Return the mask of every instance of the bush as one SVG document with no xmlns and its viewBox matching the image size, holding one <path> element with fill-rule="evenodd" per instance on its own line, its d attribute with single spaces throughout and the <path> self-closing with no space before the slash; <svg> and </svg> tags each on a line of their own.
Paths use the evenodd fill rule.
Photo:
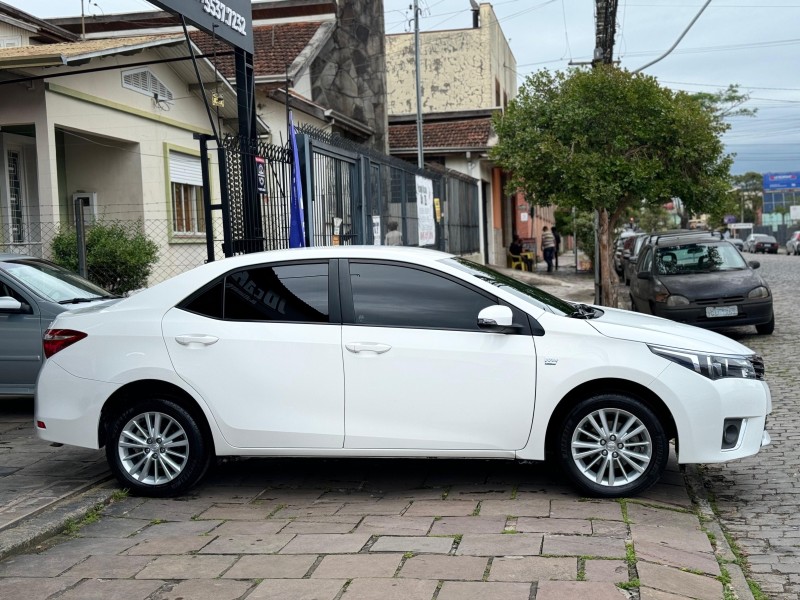
<svg viewBox="0 0 800 600">
<path fill-rule="evenodd" d="M 130 224 L 115 222 L 113 223 L 95 223 L 87 228 L 86 237 L 86 263 L 89 280 L 114 294 L 123 295 L 129 292 L 146 286 L 148 277 L 157 258 L 158 249 L 156 244 L 145 236 L 140 222 Z M 78 256 L 77 235 L 75 229 L 62 229 L 55 237 L 52 244 L 53 262 L 74 272 L 78 272 Z"/>
</svg>

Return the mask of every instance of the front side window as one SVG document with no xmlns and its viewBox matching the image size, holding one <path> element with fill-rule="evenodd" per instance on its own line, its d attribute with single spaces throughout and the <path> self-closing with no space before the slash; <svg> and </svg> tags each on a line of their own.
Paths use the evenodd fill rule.
<svg viewBox="0 0 800 600">
<path fill-rule="evenodd" d="M 173 233 L 181 235 L 196 235 L 205 233 L 206 229 L 203 196 L 201 163 L 199 158 L 170 150 L 169 155 L 169 171 L 171 194 Z"/>
<path fill-rule="evenodd" d="M 354 310 L 354 320 L 355 324 L 394 327 L 429 328 L 477 331 L 477 314 L 485 307 L 497 304 L 496 300 L 448 278 L 412 267 L 372 263 L 360 263 L 350 262 L 350 273 Z"/>
<path fill-rule="evenodd" d="M 653 253 L 652 249 L 648 248 L 642 258 L 641 262 L 639 266 L 638 272 L 648 272 L 651 270 Z"/>
</svg>

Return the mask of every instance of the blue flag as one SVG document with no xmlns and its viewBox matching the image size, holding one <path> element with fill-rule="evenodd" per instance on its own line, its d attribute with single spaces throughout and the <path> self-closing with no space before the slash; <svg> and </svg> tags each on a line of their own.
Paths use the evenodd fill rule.
<svg viewBox="0 0 800 600">
<path fill-rule="evenodd" d="M 305 247 L 305 230 L 302 185 L 300 174 L 299 155 L 296 138 L 296 133 L 293 121 L 292 111 L 289 112 L 289 138 L 292 154 L 291 194 L 290 207 L 290 220 L 289 243 L 289 248 Z"/>
</svg>

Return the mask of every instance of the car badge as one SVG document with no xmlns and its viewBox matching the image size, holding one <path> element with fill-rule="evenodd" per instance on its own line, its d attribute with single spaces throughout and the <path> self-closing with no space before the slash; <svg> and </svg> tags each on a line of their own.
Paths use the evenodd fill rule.
<svg viewBox="0 0 800 600">
<path fill-rule="evenodd" d="M 544 363 L 547 367 L 547 365 L 553 365 L 553 366 L 557 365 L 559 359 L 555 358 L 546 358 L 544 359 Z"/>
</svg>

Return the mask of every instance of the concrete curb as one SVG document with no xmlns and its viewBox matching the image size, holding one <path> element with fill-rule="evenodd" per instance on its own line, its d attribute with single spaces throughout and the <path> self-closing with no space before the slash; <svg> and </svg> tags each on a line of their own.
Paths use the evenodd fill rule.
<svg viewBox="0 0 800 600">
<path fill-rule="evenodd" d="M 13 526 L 0 531 L 0 561 L 11 555 L 20 553 L 31 549 L 44 540 L 61 532 L 70 520 L 81 521 L 95 506 L 108 504 L 117 488 L 114 482 L 107 480 L 88 490 L 63 498 L 44 509 L 19 521 Z"/>
<path fill-rule="evenodd" d="M 715 552 L 718 558 L 725 561 L 724 566 L 730 576 L 731 580 L 729 585 L 739 600 L 755 600 L 745 576 L 740 566 L 735 562 L 737 558 L 730 546 L 721 526 L 719 520 L 710 503 L 700 474 L 696 464 L 685 465 L 684 470 L 686 485 L 691 497 L 697 508 L 703 522 L 705 529 L 715 537 Z"/>
</svg>

